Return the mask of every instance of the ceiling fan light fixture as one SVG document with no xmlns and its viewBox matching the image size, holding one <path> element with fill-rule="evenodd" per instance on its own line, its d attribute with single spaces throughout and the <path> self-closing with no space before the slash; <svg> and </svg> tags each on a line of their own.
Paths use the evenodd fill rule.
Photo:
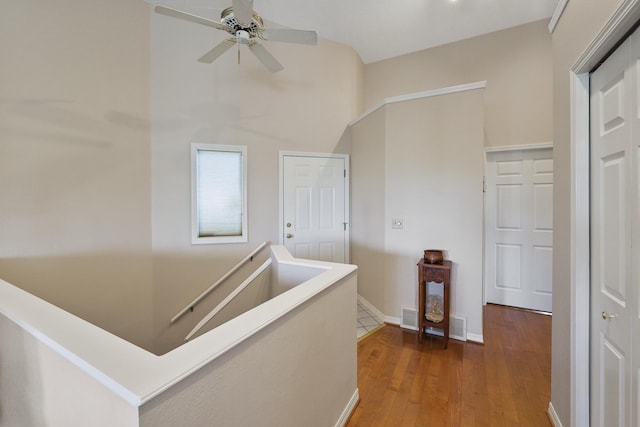
<svg viewBox="0 0 640 427">
<path fill-rule="evenodd" d="M 244 45 L 249 44 L 250 39 L 250 35 L 247 31 L 243 30 L 237 30 L 235 36 L 236 36 L 236 40 L 238 44 L 242 44 Z"/>
</svg>

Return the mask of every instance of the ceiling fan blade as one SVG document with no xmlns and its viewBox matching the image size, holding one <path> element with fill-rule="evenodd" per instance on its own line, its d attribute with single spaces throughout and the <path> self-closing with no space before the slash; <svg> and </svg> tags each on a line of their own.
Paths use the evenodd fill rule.
<svg viewBox="0 0 640 427">
<path fill-rule="evenodd" d="M 312 31 L 278 28 L 273 28 L 271 29 L 264 29 L 261 33 L 262 38 L 266 40 L 273 41 L 295 43 L 312 45 L 316 45 L 318 41 L 317 31 Z"/>
<path fill-rule="evenodd" d="M 249 44 L 249 48 L 253 53 L 263 64 L 263 65 L 273 73 L 283 70 L 283 66 L 261 45 L 257 43 Z"/>
<path fill-rule="evenodd" d="M 214 21 L 184 12 L 174 9 L 159 5 L 156 5 L 154 9 L 156 13 L 157 13 L 191 22 L 192 22 L 211 27 L 221 30 L 227 31 L 229 28 L 223 25 L 218 22 Z"/>
<path fill-rule="evenodd" d="M 223 41 L 217 45 L 212 49 L 199 58 L 198 61 L 204 63 L 211 63 L 220 56 L 236 44 L 235 40 L 231 39 L 228 39 Z"/>
<path fill-rule="evenodd" d="M 247 27 L 251 24 L 253 15 L 253 0 L 232 0 L 232 5 L 234 16 L 235 18 L 242 27 Z"/>
</svg>

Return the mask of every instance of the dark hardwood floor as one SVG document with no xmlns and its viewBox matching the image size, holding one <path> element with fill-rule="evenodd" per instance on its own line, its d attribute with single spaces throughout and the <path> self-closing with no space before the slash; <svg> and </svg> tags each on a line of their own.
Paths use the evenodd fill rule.
<svg viewBox="0 0 640 427">
<path fill-rule="evenodd" d="M 550 399 L 551 353 L 551 316 L 488 304 L 484 310 L 484 345 L 450 340 L 448 350 L 443 349 L 442 338 L 426 336 L 422 343 L 417 342 L 417 332 L 404 330 L 394 326 L 386 326 L 366 337 L 358 343 L 358 382 L 360 401 L 347 426 L 528 426 L 551 426 L 546 413 Z"/>
</svg>

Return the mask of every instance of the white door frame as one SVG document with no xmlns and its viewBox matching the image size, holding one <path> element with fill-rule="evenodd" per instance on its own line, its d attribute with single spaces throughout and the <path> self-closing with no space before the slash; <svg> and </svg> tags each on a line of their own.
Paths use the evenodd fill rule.
<svg viewBox="0 0 640 427">
<path fill-rule="evenodd" d="M 350 230 L 351 226 L 350 217 L 350 158 L 348 154 L 325 153 L 309 152 L 287 151 L 280 151 L 279 154 L 279 244 L 284 246 L 284 211 L 283 207 L 284 195 L 284 157 L 288 156 L 301 157 L 335 158 L 344 159 L 346 172 L 345 183 L 345 216 L 347 223 L 345 238 L 345 259 L 346 263 L 350 263 Z"/>
<path fill-rule="evenodd" d="M 485 197 L 486 199 L 486 175 L 488 154 L 493 153 L 534 150 L 543 149 L 550 149 L 553 151 L 553 142 L 543 142 L 545 143 L 540 143 L 517 145 L 494 147 L 488 147 L 484 149 L 484 163 L 483 165 L 485 189 L 483 196 L 483 256 L 483 305 L 487 305 L 487 297 L 486 268 L 486 233 L 486 219 L 488 212 Z"/>
<path fill-rule="evenodd" d="M 627 34 L 640 18 L 640 0 L 623 0 L 602 29 L 586 48 L 570 70 L 570 122 L 571 178 L 570 249 L 571 323 L 570 327 L 571 339 L 570 347 L 572 364 L 570 385 L 571 393 L 571 427 L 586 426 L 590 425 L 590 394 L 589 385 L 590 367 L 589 363 L 590 329 L 590 259 L 589 242 L 590 212 L 589 136 L 590 110 L 589 105 L 590 93 L 589 74 L 595 67 Z"/>
</svg>

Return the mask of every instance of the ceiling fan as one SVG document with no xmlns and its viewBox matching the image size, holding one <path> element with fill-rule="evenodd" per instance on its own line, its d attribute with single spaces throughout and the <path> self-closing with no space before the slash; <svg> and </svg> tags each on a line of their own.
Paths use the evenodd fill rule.
<svg viewBox="0 0 640 427">
<path fill-rule="evenodd" d="M 164 6 L 158 5 L 154 9 L 156 13 L 196 23 L 225 31 L 234 37 L 223 41 L 197 60 L 204 63 L 211 63 L 236 44 L 238 48 L 238 64 L 240 61 L 240 45 L 247 45 L 249 49 L 266 68 L 274 73 L 284 68 L 257 40 L 262 40 L 284 42 L 313 45 L 317 45 L 317 33 L 312 31 L 278 28 L 264 28 L 263 20 L 253 9 L 253 0 L 232 0 L 232 6 L 225 9 L 221 12 L 220 22 L 214 21 Z"/>
</svg>

